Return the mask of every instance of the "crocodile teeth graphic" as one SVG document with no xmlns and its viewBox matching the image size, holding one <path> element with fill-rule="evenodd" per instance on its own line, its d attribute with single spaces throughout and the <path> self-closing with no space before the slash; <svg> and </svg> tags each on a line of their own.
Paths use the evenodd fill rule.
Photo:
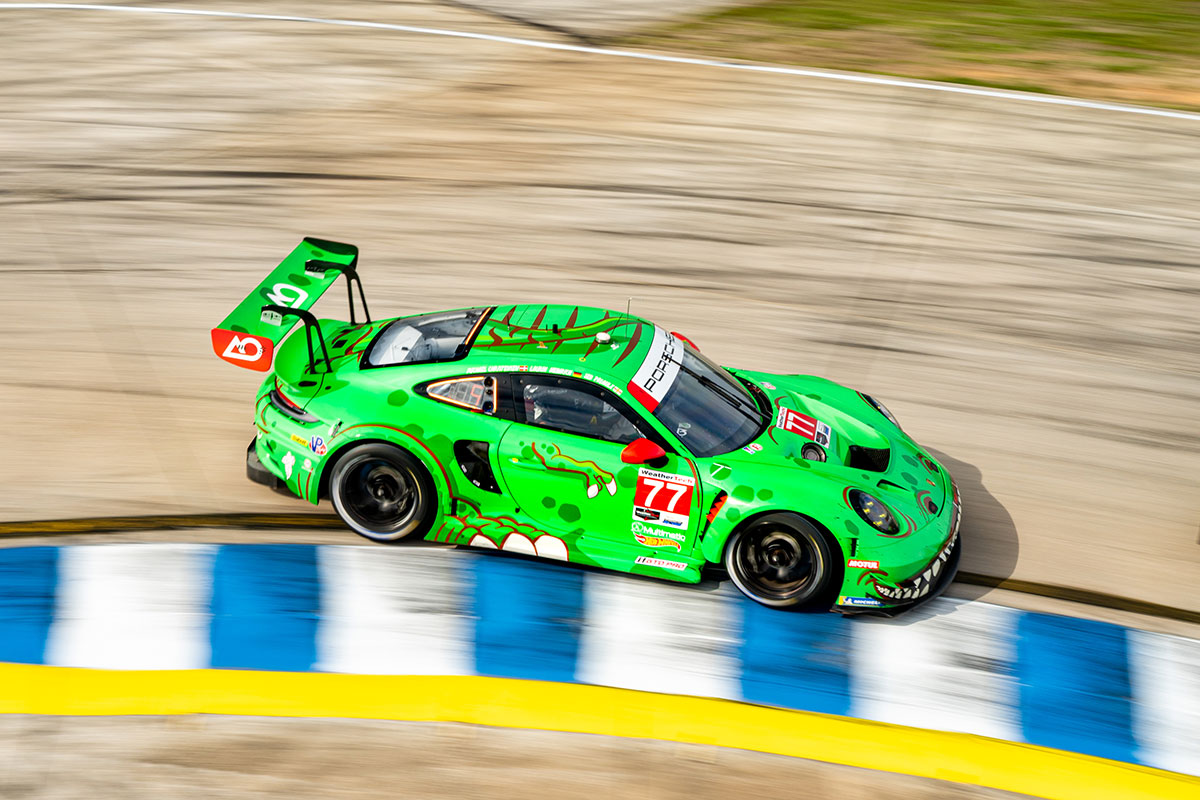
<svg viewBox="0 0 1200 800">
<path fill-rule="evenodd" d="M 532 540 L 524 534 L 515 532 L 507 535 L 499 547 L 489 538 L 481 534 L 477 534 L 468 542 L 469 546 L 490 549 L 496 549 L 551 559 L 569 561 L 568 549 L 564 541 L 558 537 L 547 534 L 543 534 Z"/>
</svg>

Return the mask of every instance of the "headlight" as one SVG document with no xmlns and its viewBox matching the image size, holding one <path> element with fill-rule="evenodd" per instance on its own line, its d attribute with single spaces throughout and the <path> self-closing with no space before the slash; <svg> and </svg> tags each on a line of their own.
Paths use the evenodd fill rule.
<svg viewBox="0 0 1200 800">
<path fill-rule="evenodd" d="M 871 396 L 861 392 L 859 392 L 860 397 L 878 411 L 897 427 L 901 427 L 895 417 L 884 404 Z"/>
<path fill-rule="evenodd" d="M 878 532 L 886 534 L 895 534 L 899 532 L 899 526 L 895 517 L 883 502 L 861 490 L 850 489 L 847 494 L 847 498 L 852 508 Z"/>
</svg>

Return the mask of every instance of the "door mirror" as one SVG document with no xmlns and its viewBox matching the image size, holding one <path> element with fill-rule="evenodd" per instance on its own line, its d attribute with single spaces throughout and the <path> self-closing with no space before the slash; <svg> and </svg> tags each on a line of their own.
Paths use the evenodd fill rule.
<svg viewBox="0 0 1200 800">
<path fill-rule="evenodd" d="M 621 462 L 629 464 L 640 464 L 654 462 L 666 457 L 666 452 L 661 446 L 646 438 L 638 438 L 626 446 L 621 452 Z"/>
</svg>

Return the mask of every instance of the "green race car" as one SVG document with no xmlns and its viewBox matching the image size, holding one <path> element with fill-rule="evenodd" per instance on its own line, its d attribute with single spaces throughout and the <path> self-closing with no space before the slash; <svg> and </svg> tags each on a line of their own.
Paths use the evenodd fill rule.
<svg viewBox="0 0 1200 800">
<path fill-rule="evenodd" d="M 844 613 L 894 613 L 935 596 L 952 580 L 960 558 L 960 500 L 951 476 L 902 430 L 887 409 L 872 397 L 821 378 L 722 368 L 706 358 L 689 339 L 628 314 L 581 306 L 532 304 L 462 309 L 370 321 L 353 246 L 308 237 L 211 333 L 215 354 L 231 363 L 267 373 L 255 404 L 256 435 L 246 453 L 249 477 L 314 503 L 327 497 L 349 528 L 376 542 L 410 538 L 499 550 L 696 584 L 706 569 L 724 569 L 743 594 L 772 607 L 825 606 Z M 308 310 L 341 274 L 346 278 L 350 321 L 318 319 Z M 363 319 L 356 319 L 355 285 Z"/>
</svg>

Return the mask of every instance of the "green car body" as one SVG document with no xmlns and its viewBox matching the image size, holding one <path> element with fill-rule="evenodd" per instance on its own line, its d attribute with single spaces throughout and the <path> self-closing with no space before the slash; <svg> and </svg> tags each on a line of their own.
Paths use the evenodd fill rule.
<svg viewBox="0 0 1200 800">
<path fill-rule="evenodd" d="M 429 541 L 502 550 L 688 583 L 699 582 L 706 569 L 724 564 L 730 538 L 756 521 L 784 513 L 818 529 L 829 547 L 810 556 L 825 559 L 821 602 L 843 613 L 896 612 L 936 595 L 952 579 L 961 548 L 958 539 L 960 504 L 951 476 L 870 397 L 819 377 L 716 368 L 685 339 L 636 316 L 582 306 L 530 304 L 444 312 L 370 322 L 309 318 L 303 332 L 283 312 L 302 315 L 342 271 L 353 282 L 358 251 L 350 246 L 307 238 L 213 333 L 214 350 L 226 360 L 266 372 L 255 403 L 256 436 L 248 453 L 248 471 L 314 504 L 329 496 L 338 461 L 365 443 L 386 443 L 420 462 L 424 492 L 432 489 L 417 533 Z"/>
</svg>

